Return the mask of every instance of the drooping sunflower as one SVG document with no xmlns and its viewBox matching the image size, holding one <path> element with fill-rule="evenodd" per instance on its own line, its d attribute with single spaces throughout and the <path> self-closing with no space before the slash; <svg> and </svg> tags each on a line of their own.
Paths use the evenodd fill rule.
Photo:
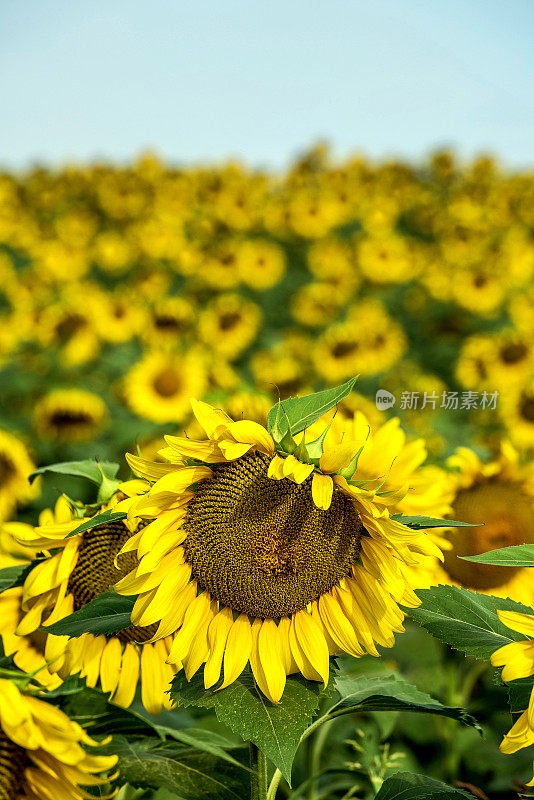
<svg viewBox="0 0 534 800">
<path fill-rule="evenodd" d="M 100 743 L 89 737 L 83 729 L 60 709 L 38 698 L 24 695 L 10 680 L 0 679 L 0 800 L 42 800 L 47 797 L 56 800 L 81 800 L 90 796 L 83 787 L 99 787 L 116 778 L 118 774 L 103 776 L 117 764 L 117 755 L 106 756 L 91 754 L 84 747 L 98 747 Z M 114 796 L 114 792 L 104 796 L 108 798 Z"/>
<path fill-rule="evenodd" d="M 454 497 L 452 501 L 452 517 L 477 526 L 454 528 L 445 534 L 452 547 L 446 551 L 443 565 L 436 563 L 433 583 L 452 584 L 480 592 L 513 599 L 528 604 L 534 603 L 534 588 L 529 568 L 503 567 L 465 561 L 457 557 L 475 555 L 499 548 L 534 542 L 534 473 L 529 465 L 520 465 L 517 452 L 508 442 L 503 442 L 498 456 L 486 464 L 469 448 L 461 447 L 448 460 L 449 467 L 457 471 L 451 474 L 454 488 Z"/>
<path fill-rule="evenodd" d="M 28 476 L 35 470 L 35 466 L 24 443 L 14 435 L 0 428 L 0 521 L 7 519 L 15 509 L 19 503 L 27 502 L 35 496 L 37 489 L 36 485 L 30 487 Z"/>
<path fill-rule="evenodd" d="M 106 405 L 101 397 L 91 392 L 79 389 L 70 388 L 53 390 L 40 399 L 35 406 L 33 416 L 33 424 L 37 434 L 42 438 L 62 442 L 79 442 L 86 441 L 94 437 L 105 427 L 108 417 L 108 411 Z"/>
<path fill-rule="evenodd" d="M 123 388 L 126 401 L 131 410 L 139 416 L 159 423 L 183 421 L 189 411 L 188 399 L 192 393 L 203 394 L 206 388 L 207 378 L 203 355 L 198 350 L 192 348 L 185 354 L 173 352 L 154 351 L 147 353 L 138 363 L 133 366 L 124 379 Z"/>
<path fill-rule="evenodd" d="M 245 419 L 234 423 L 225 413 L 199 401 L 192 401 L 193 411 L 207 438 L 203 440 L 166 436 L 165 465 L 127 455 L 132 470 L 152 484 L 147 494 L 125 500 L 117 507 L 150 522 L 124 545 L 122 553 L 138 552 L 139 566 L 114 586 L 121 595 L 138 595 L 131 617 L 134 625 L 156 625 L 154 640 L 176 633 L 168 661 L 191 678 L 205 661 L 204 681 L 207 688 L 217 685 L 224 670 L 223 688 L 234 682 L 249 662 L 260 690 L 273 702 L 280 701 L 288 673 L 301 672 L 306 678 L 328 682 L 329 654 L 378 655 L 377 645 L 392 646 L 395 632 L 402 630 L 403 613 L 397 604 L 418 605 L 404 572 L 427 555 L 440 556 L 439 548 L 423 533 L 414 531 L 391 518 L 389 509 L 406 495 L 407 485 L 396 485 L 381 494 L 383 460 L 373 479 L 360 482 L 355 460 L 365 441 L 346 438 L 320 455 L 323 438 L 301 445 L 294 455 L 279 450 L 265 427 Z"/>
<path fill-rule="evenodd" d="M 56 636 L 40 630 L 81 608 L 137 566 L 137 557 L 132 553 L 118 555 L 136 527 L 120 521 L 100 525 L 89 530 L 69 537 L 73 530 L 84 522 L 84 518 L 76 517 L 70 505 L 63 499 L 53 512 L 49 511 L 39 527 L 24 526 L 18 533 L 19 541 L 29 547 L 44 550 L 45 558 L 37 563 L 28 575 L 20 592 L 14 593 L 3 603 L 14 635 L 9 641 L 12 652 L 22 653 L 32 644 L 35 664 L 39 666 L 37 656 L 44 657 L 50 672 L 62 679 L 78 673 L 90 687 L 100 686 L 119 705 L 126 707 L 132 704 L 140 680 L 142 702 L 149 713 L 159 713 L 164 705 L 169 706 L 168 697 L 165 693 L 174 671 L 166 662 L 170 650 L 171 638 L 163 638 L 154 643 L 148 643 L 156 627 L 131 627 L 112 635 L 94 635 L 87 633 L 79 637 Z M 139 480 L 120 484 L 119 491 L 105 508 L 112 508 L 128 494 L 146 490 L 148 486 Z"/>
</svg>

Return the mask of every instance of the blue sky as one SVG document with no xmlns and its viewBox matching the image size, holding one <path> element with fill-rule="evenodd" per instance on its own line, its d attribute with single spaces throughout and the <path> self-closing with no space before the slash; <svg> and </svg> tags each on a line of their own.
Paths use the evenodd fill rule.
<svg viewBox="0 0 534 800">
<path fill-rule="evenodd" d="M 149 147 L 176 163 L 214 162 L 234 155 L 253 165 L 283 167 L 292 156 L 318 140 L 328 140 L 337 156 L 359 151 L 374 157 L 398 155 L 417 160 L 442 143 L 454 146 L 463 157 L 484 151 L 496 152 L 508 165 L 534 166 L 534 2 L 527 0 L 345 0 L 157 0 L 2 0 L 0 7 L 0 164 L 21 168 L 37 160 L 53 163 L 102 157 L 127 161 Z"/>
</svg>

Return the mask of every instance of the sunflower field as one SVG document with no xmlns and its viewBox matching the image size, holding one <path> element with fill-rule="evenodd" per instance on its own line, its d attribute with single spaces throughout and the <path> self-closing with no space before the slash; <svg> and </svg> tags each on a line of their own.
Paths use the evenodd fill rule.
<svg viewBox="0 0 534 800">
<path fill-rule="evenodd" d="M 230 162 L 219 166 L 175 167 L 148 152 L 129 166 L 98 162 L 0 175 L 0 800 L 67 800 L 96 797 L 123 800 L 497 800 L 533 796 L 534 690 L 534 173 L 507 171 L 488 156 L 464 164 L 444 150 L 422 163 L 372 162 L 360 156 L 338 163 L 320 145 L 278 174 Z"/>
</svg>

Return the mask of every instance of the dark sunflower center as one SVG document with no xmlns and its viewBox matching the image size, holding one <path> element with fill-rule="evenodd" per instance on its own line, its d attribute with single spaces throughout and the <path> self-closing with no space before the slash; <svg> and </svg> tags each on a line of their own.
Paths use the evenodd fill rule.
<svg viewBox="0 0 534 800">
<path fill-rule="evenodd" d="M 520 408 L 520 413 L 522 418 L 529 422 L 534 422 L 534 397 L 527 397 L 523 399 Z"/>
<path fill-rule="evenodd" d="M 56 327 L 56 332 L 59 339 L 63 341 L 68 339 L 85 327 L 87 323 L 86 319 L 80 315 L 73 314 L 67 316 L 58 323 Z"/>
<path fill-rule="evenodd" d="M 15 471 L 14 466 L 12 461 L 4 455 L 0 453 L 0 485 L 4 485 L 7 481 L 10 478 L 14 475 Z"/>
<path fill-rule="evenodd" d="M 154 380 L 154 388 L 159 395 L 164 398 L 171 397 L 179 391 L 181 384 L 179 375 L 173 369 L 165 369 L 156 376 Z"/>
<path fill-rule="evenodd" d="M 456 556 L 472 556 L 503 547 L 534 542 L 534 509 L 531 499 L 521 491 L 521 487 L 515 484 L 492 480 L 460 492 L 454 504 L 453 518 L 472 523 L 483 523 L 479 527 L 455 529 L 449 536 L 454 548 L 449 551 L 444 551 L 445 558 L 444 565 L 450 576 L 467 588 L 488 590 L 504 585 L 512 578 L 519 568 L 486 565 L 463 561 Z"/>
<path fill-rule="evenodd" d="M 90 425 L 92 421 L 91 417 L 87 414 L 83 412 L 79 412 L 62 410 L 59 410 L 52 413 L 50 417 L 50 422 L 56 429 L 60 429 L 76 427 L 84 427 Z"/>
<path fill-rule="evenodd" d="M 528 354 L 528 348 L 523 343 L 512 343 L 501 348 L 500 354 L 502 361 L 508 364 L 515 364 L 525 359 Z"/>
<path fill-rule="evenodd" d="M 155 327 L 159 330 L 168 331 L 178 331 L 180 327 L 179 321 L 174 317 L 170 315 L 159 315 L 154 319 L 154 323 Z"/>
<path fill-rule="evenodd" d="M 287 479 L 278 481 L 266 477 L 270 458 L 261 454 L 250 454 L 234 462 L 213 466 L 213 476 L 199 485 L 189 505 L 184 527 L 188 531 L 184 546 L 187 559 L 200 586 L 221 602 L 237 611 L 263 618 L 278 618 L 300 610 L 326 592 L 349 572 L 358 555 L 363 527 L 350 499 L 338 492 L 334 493 L 330 508 L 326 511 L 316 509 L 311 496 L 311 477 L 299 485 Z"/>
<path fill-rule="evenodd" d="M 219 320 L 219 328 L 223 331 L 227 331 L 235 327 L 239 322 L 241 318 L 240 314 L 234 312 L 232 313 L 226 313 L 222 315 Z"/>
<path fill-rule="evenodd" d="M 23 784 L 24 780 L 24 772 L 28 759 L 25 749 L 17 745 L 6 736 L 4 732 L 0 729 L 0 800 L 12 800 L 22 795 Z"/>
<path fill-rule="evenodd" d="M 334 358 L 343 358 L 353 353 L 358 350 L 359 346 L 358 342 L 354 341 L 347 341 L 343 342 L 340 342 L 334 346 L 332 350 L 332 354 Z"/>
<path fill-rule="evenodd" d="M 122 521 L 98 526 L 84 533 L 76 565 L 69 579 L 68 590 L 74 597 L 74 610 L 78 610 L 94 599 L 97 595 L 108 590 L 114 584 L 137 566 L 136 556 L 132 553 L 121 554 L 117 559 L 118 569 L 115 565 L 115 558 L 131 534 Z M 157 625 L 145 627 L 130 627 L 115 634 L 119 640 L 141 642 L 146 641 L 154 635 Z"/>
</svg>

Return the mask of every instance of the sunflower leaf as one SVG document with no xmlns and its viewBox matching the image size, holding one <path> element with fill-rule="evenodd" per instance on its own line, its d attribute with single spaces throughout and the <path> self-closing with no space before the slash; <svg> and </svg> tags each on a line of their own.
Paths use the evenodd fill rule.
<svg viewBox="0 0 534 800">
<path fill-rule="evenodd" d="M 534 545 L 530 544 L 524 544 L 520 545 L 512 546 L 497 549 L 477 555 L 459 557 L 465 560 L 477 563 L 499 566 L 520 567 L 534 567 Z"/>
<path fill-rule="evenodd" d="M 24 563 L 24 564 L 15 565 L 4 568 L 0 570 L 0 592 L 1 592 L 18 585 L 22 585 L 26 576 L 34 565 L 33 563 L 31 564 Z"/>
<path fill-rule="evenodd" d="M 452 718 L 465 725 L 474 727 L 480 730 L 478 722 L 462 708 L 446 706 L 396 675 L 392 674 L 376 676 L 361 676 L 341 675 L 335 679 L 335 686 L 342 698 L 330 709 L 329 713 L 336 713 L 342 710 L 346 713 L 361 711 L 408 711 L 435 714 Z"/>
<path fill-rule="evenodd" d="M 213 708 L 220 722 L 227 725 L 236 734 L 257 745 L 282 773 L 285 779 L 290 783 L 292 763 L 302 735 L 310 723 L 318 707 L 321 694 L 320 687 L 296 676 L 288 677 L 282 701 L 277 705 L 271 703 L 259 691 L 250 672 L 246 673 L 225 689 L 216 692 L 204 690 L 202 671 L 198 671 L 189 683 L 182 672 L 173 679 L 170 695 L 178 707 L 199 706 L 205 708 Z"/>
<path fill-rule="evenodd" d="M 514 601 L 451 586 L 437 586 L 429 589 L 421 589 L 416 592 L 422 601 L 422 606 L 409 610 L 410 617 L 437 638 L 454 648 L 476 658 L 488 660 L 494 650 L 525 637 L 521 634 L 515 632 L 500 622 L 496 610 L 507 610 L 528 613 L 532 610 Z"/>
<path fill-rule="evenodd" d="M 289 398 L 279 402 L 269 410 L 267 427 L 271 434 L 275 428 L 279 437 L 283 437 L 288 430 L 293 436 L 307 428 L 314 422 L 340 402 L 351 393 L 358 378 L 358 375 L 340 386 L 302 397 Z"/>
<path fill-rule="evenodd" d="M 131 613 L 136 600 L 136 596 L 121 596 L 112 589 L 100 594 L 80 609 L 47 627 L 42 630 L 55 635 L 79 636 L 85 633 L 91 633 L 95 635 L 115 633 L 131 626 Z"/>
<path fill-rule="evenodd" d="M 110 509 L 96 515 L 80 525 L 68 534 L 65 538 L 69 538 L 89 530 L 103 524 L 111 522 L 115 522 L 123 519 L 127 516 L 126 512 L 114 512 Z"/>
<path fill-rule="evenodd" d="M 210 753 L 174 742 L 158 742 L 151 738 L 146 737 L 132 741 L 123 736 L 116 736 L 108 747 L 109 752 L 118 754 L 121 780 L 135 787 L 146 788 L 164 788 L 172 792 L 182 800 L 243 800 L 247 793 L 249 781 L 244 770 L 217 757 Z"/>
<path fill-rule="evenodd" d="M 396 774 L 386 778 L 374 800 L 412 800 L 461 800 L 461 798 L 470 798 L 474 796 L 457 788 L 453 788 L 438 780 L 417 774 L 405 772 Z"/>
<path fill-rule="evenodd" d="M 395 514 L 390 518 L 395 521 L 399 522 L 412 529 L 417 530 L 422 530 L 428 528 L 440 527 L 444 528 L 455 527 L 477 527 L 485 523 L 471 523 L 454 520 L 442 519 L 419 516 L 405 516 L 401 514 Z"/>
</svg>

